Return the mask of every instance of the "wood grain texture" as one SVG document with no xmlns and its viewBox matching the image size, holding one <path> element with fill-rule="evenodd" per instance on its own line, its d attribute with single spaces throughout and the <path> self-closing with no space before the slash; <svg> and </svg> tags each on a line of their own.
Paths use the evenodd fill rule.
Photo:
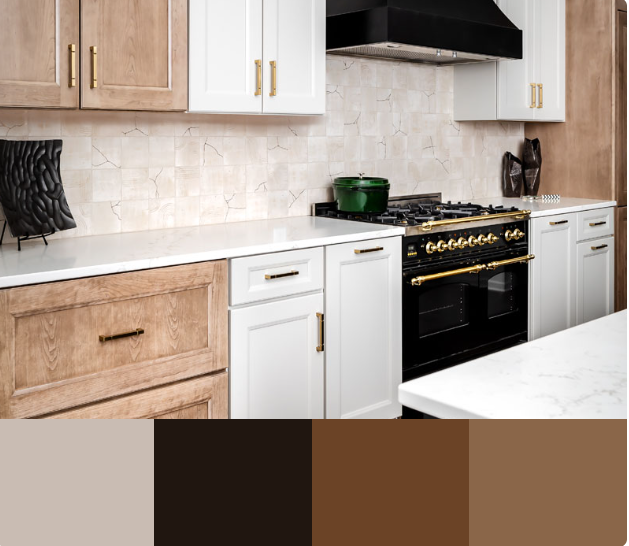
<svg viewBox="0 0 629 546">
<path fill-rule="evenodd" d="M 186 110 L 188 106 L 187 0 L 83 0 L 81 4 L 81 62 L 82 108 L 130 110 L 177 111 Z M 98 87 L 90 88 L 92 72 L 91 46 L 98 46 Z"/>
<path fill-rule="evenodd" d="M 0 327 L 5 334 L 0 344 L 0 417 L 26 417 L 39 415 L 227 368 L 228 363 L 227 308 L 227 262 L 220 261 L 69 281 L 0 291 L 3 305 L 0 309 Z M 100 343 L 97 336 L 124 332 L 144 327 L 145 335 Z"/>
<path fill-rule="evenodd" d="M 79 104 L 79 86 L 69 87 L 70 59 L 68 45 L 75 44 L 77 49 L 76 59 L 78 64 L 79 30 L 79 0 L 0 0 L 0 52 L 0 107 L 13 107 L 77 108 Z"/>
<path fill-rule="evenodd" d="M 220 389 L 226 389 L 227 372 L 217 375 L 206 376 L 154 389 L 143 391 L 135 394 L 64 412 L 44 417 L 50 419 L 150 419 L 154 418 L 173 419 L 209 419 L 216 418 L 213 409 L 213 400 L 220 395 Z"/>
<path fill-rule="evenodd" d="M 627 308 L 627 207 L 617 207 L 616 212 L 615 239 L 615 311 L 617 312 Z"/>
</svg>

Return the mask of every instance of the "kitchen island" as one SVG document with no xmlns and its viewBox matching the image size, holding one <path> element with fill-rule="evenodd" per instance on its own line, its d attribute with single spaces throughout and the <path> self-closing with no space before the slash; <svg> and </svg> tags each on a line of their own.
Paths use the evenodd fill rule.
<svg viewBox="0 0 629 546">
<path fill-rule="evenodd" d="M 593 418 L 610 419 L 626 419 L 627 310 L 585 324 L 405 383 L 399 387 L 399 401 L 405 406 L 434 417 L 454 419 L 585 419 Z"/>
</svg>

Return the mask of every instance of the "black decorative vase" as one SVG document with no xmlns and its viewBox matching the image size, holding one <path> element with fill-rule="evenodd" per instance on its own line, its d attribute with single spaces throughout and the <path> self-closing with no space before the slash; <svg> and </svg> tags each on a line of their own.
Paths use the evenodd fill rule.
<svg viewBox="0 0 629 546">
<path fill-rule="evenodd" d="M 63 188 L 60 173 L 60 158 L 62 147 L 62 140 L 24 141 L 0 140 L 0 201 L 12 236 L 22 239 L 47 235 L 63 230 L 75 228 L 76 224 L 68 205 Z"/>
<path fill-rule="evenodd" d="M 523 182 L 523 176 L 522 161 L 518 158 L 509 152 L 506 152 L 504 157 L 503 170 L 503 192 L 505 197 L 515 197 L 519 198 L 521 194 Z"/>
<path fill-rule="evenodd" d="M 524 191 L 526 196 L 536 196 L 539 190 L 542 161 L 541 150 L 541 145 L 539 139 L 530 140 L 525 138 L 523 163 L 524 165 Z"/>
</svg>

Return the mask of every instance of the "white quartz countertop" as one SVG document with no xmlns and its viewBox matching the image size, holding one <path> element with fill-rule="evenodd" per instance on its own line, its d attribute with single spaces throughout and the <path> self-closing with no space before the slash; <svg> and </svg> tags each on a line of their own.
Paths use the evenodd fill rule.
<svg viewBox="0 0 629 546">
<path fill-rule="evenodd" d="M 518 198 L 493 197 L 495 198 L 474 199 L 473 202 L 482 205 L 487 205 L 491 204 L 495 206 L 502 205 L 506 207 L 515 207 L 524 210 L 531 210 L 531 218 L 540 217 L 603 208 L 616 206 L 616 201 L 562 197 L 556 201 L 530 201 Z"/>
<path fill-rule="evenodd" d="M 546 419 L 627 418 L 626 404 L 627 340 L 627 310 L 582 325 L 402 384 L 399 388 L 399 400 L 403 405 L 439 418 L 474 419 L 478 418 L 523 419 Z"/>
<path fill-rule="evenodd" d="M 404 228 L 306 216 L 302 217 L 233 223 L 198 227 L 159 230 L 131 233 L 51 240 L 46 247 L 41 240 L 30 241 L 22 244 L 22 251 L 18 252 L 16 243 L 0 245 L 0 288 L 40 283 L 206 261 L 358 241 L 404 234 Z"/>
</svg>

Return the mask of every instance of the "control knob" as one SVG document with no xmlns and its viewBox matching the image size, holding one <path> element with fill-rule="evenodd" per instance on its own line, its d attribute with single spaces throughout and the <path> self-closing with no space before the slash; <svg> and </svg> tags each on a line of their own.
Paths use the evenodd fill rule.
<svg viewBox="0 0 629 546">
<path fill-rule="evenodd" d="M 479 240 L 474 236 L 470 236 L 468 240 L 468 242 L 470 247 L 474 247 L 478 245 L 479 244 Z"/>
<path fill-rule="evenodd" d="M 495 236 L 493 233 L 489 233 L 489 234 L 487 237 L 488 242 L 489 244 L 493 244 L 499 241 L 499 237 Z"/>
<path fill-rule="evenodd" d="M 448 242 L 448 249 L 451 251 L 453 251 L 459 248 L 459 243 L 453 239 L 450 239 Z"/>
<path fill-rule="evenodd" d="M 461 236 L 458 240 L 458 244 L 460 249 L 463 249 L 469 246 L 469 244 L 468 240 L 462 237 Z"/>
<path fill-rule="evenodd" d="M 429 254 L 431 254 L 437 251 L 437 246 L 436 244 L 432 242 L 428 242 L 426 246 L 426 252 Z"/>
<path fill-rule="evenodd" d="M 525 234 L 521 231 L 519 229 L 515 229 L 513 233 L 514 237 L 518 240 L 525 237 Z"/>
<path fill-rule="evenodd" d="M 444 252 L 447 248 L 447 244 L 445 241 L 441 240 L 437 243 L 437 249 L 439 253 L 440 253 Z"/>
<path fill-rule="evenodd" d="M 488 242 L 488 240 L 486 236 L 481 234 L 481 235 L 478 236 L 478 244 L 482 246 Z"/>
</svg>

